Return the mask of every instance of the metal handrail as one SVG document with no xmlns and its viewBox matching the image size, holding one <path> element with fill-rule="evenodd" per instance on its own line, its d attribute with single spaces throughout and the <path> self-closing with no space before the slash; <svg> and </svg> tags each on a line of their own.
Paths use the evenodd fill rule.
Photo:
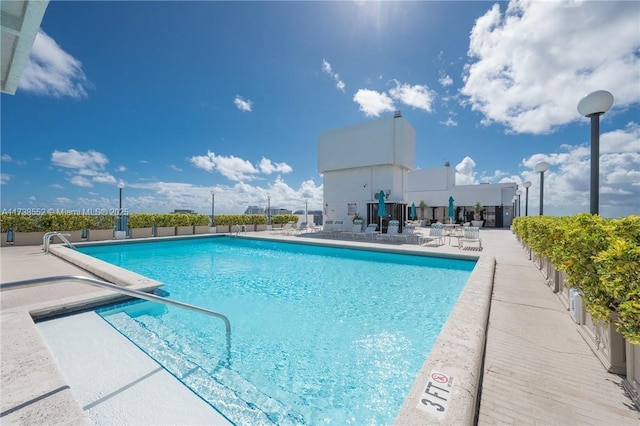
<svg viewBox="0 0 640 426">
<path fill-rule="evenodd" d="M 47 253 L 49 252 L 49 248 L 51 241 L 52 238 L 56 236 L 71 247 L 71 248 L 76 249 L 76 248 L 71 242 L 66 239 L 66 237 L 72 235 L 70 234 L 62 234 L 61 232 L 55 231 L 51 231 L 44 234 L 43 239 L 43 250 Z"/>
<path fill-rule="evenodd" d="M 121 294 L 127 295 L 136 298 L 143 299 L 173 306 L 179 307 L 213 316 L 219 318 L 224 322 L 226 330 L 227 358 L 227 363 L 230 364 L 231 346 L 231 328 L 229 320 L 224 314 L 197 306 L 147 293 L 137 290 L 131 289 L 101 280 L 83 276 L 71 275 L 62 275 L 23 280 L 0 284 L 0 290 L 7 290 L 32 285 L 37 285 L 55 281 L 75 280 L 92 285 L 97 287 L 109 289 Z"/>
</svg>

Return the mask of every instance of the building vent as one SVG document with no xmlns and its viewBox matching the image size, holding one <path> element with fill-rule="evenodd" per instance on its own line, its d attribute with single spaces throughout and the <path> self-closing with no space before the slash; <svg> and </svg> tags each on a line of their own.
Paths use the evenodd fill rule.
<svg viewBox="0 0 640 426">
<path fill-rule="evenodd" d="M 402 113 L 398 110 L 396 110 L 395 112 L 394 110 L 394 114 L 393 118 L 397 118 L 402 117 L 401 114 Z"/>
</svg>

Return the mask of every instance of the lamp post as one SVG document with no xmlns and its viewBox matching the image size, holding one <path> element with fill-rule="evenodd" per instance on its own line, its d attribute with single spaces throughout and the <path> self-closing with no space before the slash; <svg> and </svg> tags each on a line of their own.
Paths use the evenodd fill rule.
<svg viewBox="0 0 640 426">
<path fill-rule="evenodd" d="M 525 181 L 523 185 L 525 188 L 525 216 L 528 216 L 528 197 L 529 187 L 533 184 L 529 181 Z"/>
<path fill-rule="evenodd" d="M 522 193 L 521 189 L 516 191 L 517 198 L 517 202 L 518 216 L 521 216 L 521 201 L 520 197 Z"/>
<path fill-rule="evenodd" d="M 536 163 L 535 170 L 540 173 L 540 200 L 539 215 L 542 216 L 543 214 L 543 206 L 544 184 L 544 172 L 548 170 L 549 166 L 549 163 L 545 162 L 541 162 L 537 164 Z"/>
<path fill-rule="evenodd" d="M 513 216 L 514 218 L 517 217 L 517 213 L 516 206 L 517 197 L 515 195 L 512 197 L 513 211 Z"/>
<path fill-rule="evenodd" d="M 591 146 L 590 199 L 590 214 L 599 214 L 599 121 L 599 117 L 610 109 L 613 103 L 614 99 L 613 95 L 609 92 L 604 90 L 600 90 L 591 93 L 582 98 L 577 105 L 578 112 L 582 115 L 590 118 L 591 124 Z"/>
<path fill-rule="evenodd" d="M 308 201 L 309 200 L 305 199 L 305 222 L 309 223 L 308 222 Z"/>
<path fill-rule="evenodd" d="M 212 198 L 211 207 L 211 223 L 210 227 L 215 227 L 214 211 L 215 201 L 215 193 L 212 189 L 211 194 Z"/>
<path fill-rule="evenodd" d="M 271 224 L 271 218 L 270 201 L 271 197 L 269 195 L 267 198 L 268 202 L 267 213 L 267 225 L 270 226 Z"/>
<path fill-rule="evenodd" d="M 119 216 L 118 227 L 118 231 L 123 231 L 122 220 L 122 191 L 125 186 L 125 183 L 121 181 L 121 182 L 118 183 L 119 195 L 119 208 L 118 212 Z"/>
</svg>

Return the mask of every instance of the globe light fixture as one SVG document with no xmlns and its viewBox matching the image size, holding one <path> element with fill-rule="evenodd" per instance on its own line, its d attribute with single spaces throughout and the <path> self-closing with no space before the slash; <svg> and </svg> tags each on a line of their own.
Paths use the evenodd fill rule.
<svg viewBox="0 0 640 426">
<path fill-rule="evenodd" d="M 535 170 L 536 171 L 540 173 L 540 200 L 539 215 L 542 216 L 543 214 L 543 206 L 544 184 L 544 172 L 546 172 L 549 168 L 549 163 L 545 162 L 541 162 L 537 164 L 536 163 Z"/>
<path fill-rule="evenodd" d="M 610 109 L 613 104 L 614 98 L 610 92 L 603 90 L 598 90 L 587 95 L 580 100 L 577 106 L 578 112 L 584 116 L 590 118 L 591 124 L 591 153 L 590 190 L 590 213 L 599 215 L 599 117 Z"/>
<path fill-rule="evenodd" d="M 528 197 L 529 187 L 531 187 L 532 183 L 529 181 L 527 181 L 523 183 L 523 185 L 525 188 L 525 216 L 528 216 Z"/>
</svg>

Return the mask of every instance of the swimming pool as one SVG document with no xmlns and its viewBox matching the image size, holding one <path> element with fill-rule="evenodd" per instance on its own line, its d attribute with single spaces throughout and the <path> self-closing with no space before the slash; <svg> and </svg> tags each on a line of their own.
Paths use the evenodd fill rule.
<svg viewBox="0 0 640 426">
<path fill-rule="evenodd" d="M 172 298 L 223 312 L 229 317 L 232 325 L 231 358 L 227 364 L 224 342 L 224 329 L 218 320 L 170 308 L 151 306 L 146 302 L 100 312 L 108 321 L 233 422 L 241 424 L 320 424 L 387 424 L 392 423 L 420 368 L 475 264 L 469 261 L 394 254 L 224 237 L 182 241 L 149 242 L 114 246 L 82 247 L 82 252 L 165 283 L 164 289 Z"/>
</svg>

